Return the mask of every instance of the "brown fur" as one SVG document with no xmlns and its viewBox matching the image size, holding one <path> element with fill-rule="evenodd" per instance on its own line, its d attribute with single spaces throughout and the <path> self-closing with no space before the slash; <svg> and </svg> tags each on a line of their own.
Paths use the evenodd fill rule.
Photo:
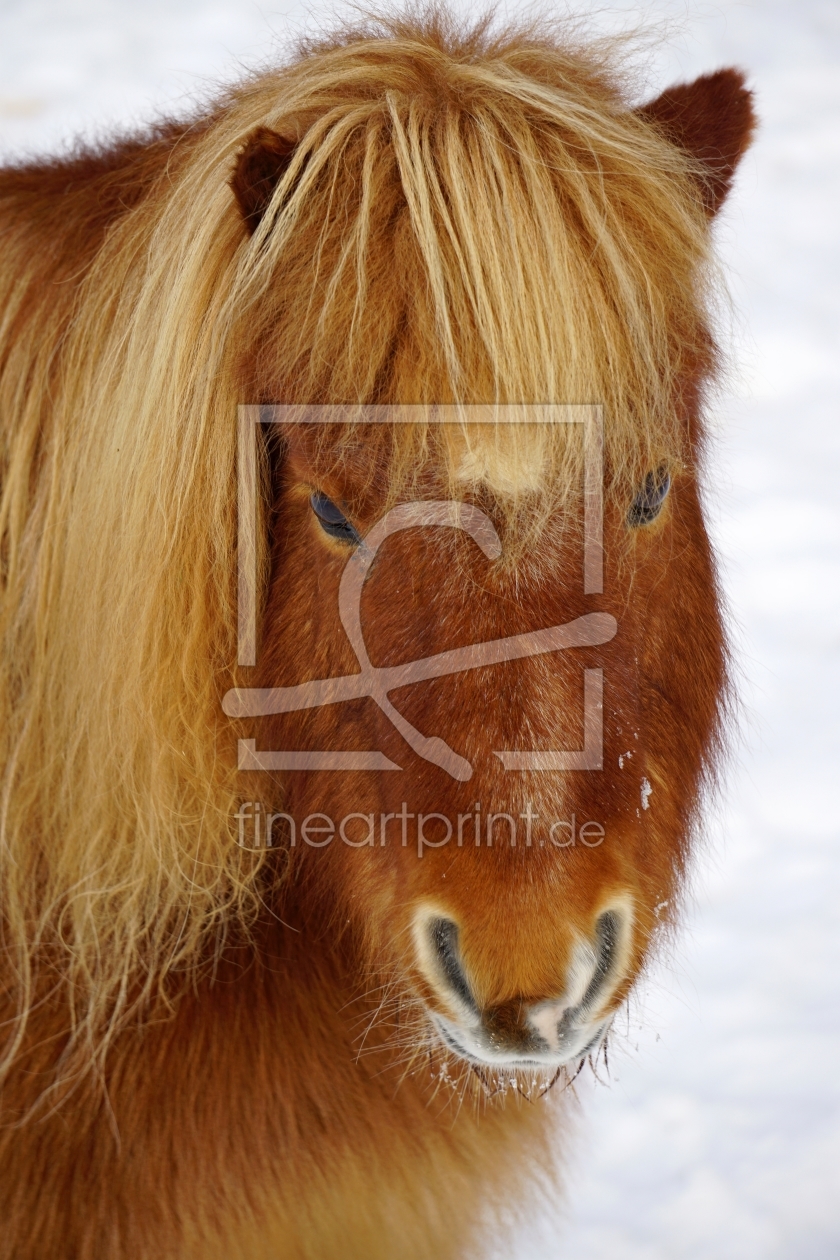
<svg viewBox="0 0 840 1260">
<path fill-rule="evenodd" d="M 523 1010 L 562 993 L 577 944 L 589 940 L 605 906 L 631 907 L 632 921 L 603 1019 L 619 1008 L 677 902 L 699 804 L 719 749 L 727 654 L 699 493 L 703 395 L 715 362 L 706 309 L 706 214 L 717 211 L 754 126 L 748 95 L 734 70 L 673 90 L 634 115 L 601 55 L 545 33 L 461 30 L 435 13 L 341 36 L 232 91 L 201 118 L 90 154 L 0 172 L 0 564 L 2 568 L 2 859 L 7 1050 L 3 1066 L 0 1195 L 6 1255 L 81 1260 L 452 1257 L 473 1254 L 557 1183 L 557 1095 L 527 1067 L 475 1069 L 447 1051 L 428 1021 L 448 1000 L 413 943 L 417 908 L 430 907 L 459 924 L 461 957 L 489 1034 L 503 1044 L 523 1035 Z M 348 550 L 324 536 L 308 505 L 314 489 L 345 505 L 362 533 L 398 498 L 460 497 L 479 504 L 496 523 L 505 552 L 491 565 L 465 537 L 411 530 L 385 545 L 362 595 L 363 627 L 374 665 L 387 665 L 605 610 L 620 623 L 611 643 L 442 677 L 391 696 L 408 719 L 471 759 L 474 779 L 460 784 L 411 752 L 370 699 L 232 726 L 219 711 L 228 686 L 283 686 L 358 669 L 337 616 L 338 585 Z M 606 403 L 605 595 L 580 594 L 580 451 L 566 433 L 404 427 L 274 433 L 266 449 L 260 665 L 235 672 L 235 404 L 242 401 L 408 403 L 473 401 Z M 496 812 L 600 820 L 607 836 L 599 848 L 510 847 L 502 825 L 492 847 L 288 846 L 249 855 L 234 844 L 236 802 L 258 799 L 298 820 L 311 813 L 469 812 L 477 799 Z M 604 771 L 504 774 L 494 748 L 580 746 L 583 667 L 605 669 Z M 237 734 L 264 748 L 381 748 L 404 774 L 236 772 Z M 655 523 L 629 531 L 627 510 L 645 472 L 666 464 L 673 487 Z M 555 231 L 556 266 L 539 235 Z"/>
</svg>

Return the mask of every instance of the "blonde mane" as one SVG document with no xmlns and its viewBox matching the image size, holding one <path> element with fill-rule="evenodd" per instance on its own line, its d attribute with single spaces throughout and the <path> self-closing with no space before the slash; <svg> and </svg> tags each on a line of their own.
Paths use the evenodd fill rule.
<svg viewBox="0 0 840 1260">
<path fill-rule="evenodd" d="M 8 1064 L 18 1052 L 28 1013 L 52 986 L 64 987 L 76 1043 L 87 1055 L 107 1043 L 108 1033 L 212 957 L 229 933 L 260 913 L 261 863 L 235 845 L 235 735 L 221 714 L 220 697 L 235 680 L 236 408 L 242 402 L 596 402 L 604 404 L 611 493 L 627 494 L 648 469 L 685 458 L 680 384 L 708 373 L 708 227 L 692 185 L 692 162 L 632 111 L 615 84 L 607 53 L 571 47 L 562 32 L 460 29 L 433 14 L 341 33 L 231 90 L 191 124 L 152 136 L 142 186 L 87 252 L 67 233 L 56 241 L 0 189 L 0 578 L 2 582 L 0 868 L 3 942 L 10 968 Z M 247 238 L 229 184 L 237 154 L 258 125 L 299 142 L 255 235 Z M 570 485 L 575 449 L 558 435 L 546 466 L 553 486 Z"/>
</svg>

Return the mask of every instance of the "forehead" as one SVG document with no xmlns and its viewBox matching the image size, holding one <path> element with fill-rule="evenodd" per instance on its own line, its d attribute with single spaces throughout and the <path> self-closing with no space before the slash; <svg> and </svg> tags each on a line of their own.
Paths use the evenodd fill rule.
<svg viewBox="0 0 840 1260">
<path fill-rule="evenodd" d="M 479 498 L 493 500 L 505 511 L 543 500 L 576 499 L 582 489 L 585 460 L 584 416 L 573 414 L 568 421 L 560 407 L 561 418 L 521 421 L 521 417 L 489 421 L 480 415 L 480 408 L 465 408 L 465 420 L 426 421 L 294 423 L 282 426 L 288 466 L 292 477 L 326 491 L 339 486 L 346 501 L 372 498 L 380 502 L 440 495 L 450 498 Z"/>
</svg>

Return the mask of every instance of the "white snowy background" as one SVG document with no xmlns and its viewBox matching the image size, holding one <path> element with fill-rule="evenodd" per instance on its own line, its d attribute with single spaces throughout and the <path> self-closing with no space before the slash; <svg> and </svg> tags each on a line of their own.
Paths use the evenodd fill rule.
<svg viewBox="0 0 840 1260">
<path fill-rule="evenodd" d="M 710 482 L 711 517 L 735 624 L 743 710 L 740 742 L 702 855 L 678 947 L 652 970 L 615 1042 L 610 1084 L 578 1083 L 583 1115 L 569 1167 L 569 1204 L 521 1234 L 520 1260 L 837 1260 L 840 1241 L 840 598 L 840 0 L 621 4 L 599 9 L 576 5 L 601 30 L 652 22 L 662 36 L 648 46 L 646 77 L 650 96 L 670 82 L 727 64 L 744 66 L 757 93 L 762 128 L 717 230 L 735 304 L 734 365 L 726 391 L 715 408 L 718 442 Z M 0 157 L 45 151 L 81 132 L 91 136 L 186 107 L 211 86 L 264 59 L 294 31 L 328 21 L 331 7 L 219 0 L 0 0 Z M 460 9 L 478 11 L 478 0 L 460 0 Z"/>
</svg>

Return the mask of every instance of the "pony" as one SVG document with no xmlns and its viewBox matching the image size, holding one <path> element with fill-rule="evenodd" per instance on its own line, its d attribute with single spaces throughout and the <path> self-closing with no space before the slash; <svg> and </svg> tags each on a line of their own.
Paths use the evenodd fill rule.
<svg viewBox="0 0 840 1260">
<path fill-rule="evenodd" d="M 634 105 L 617 48 L 557 25 L 463 24 L 436 7 L 340 28 L 228 89 L 183 121 L 0 171 L 0 626 L 2 954 L 2 1218 L 6 1255 L 57 1259 L 452 1257 L 477 1254 L 557 1187 L 565 1131 L 562 1084 L 605 1051 L 609 1027 L 676 912 L 699 817 L 721 753 L 728 698 L 725 626 L 700 496 L 707 401 L 719 369 L 713 329 L 718 287 L 711 228 L 755 125 L 743 74 L 726 68 Z"/>
</svg>

